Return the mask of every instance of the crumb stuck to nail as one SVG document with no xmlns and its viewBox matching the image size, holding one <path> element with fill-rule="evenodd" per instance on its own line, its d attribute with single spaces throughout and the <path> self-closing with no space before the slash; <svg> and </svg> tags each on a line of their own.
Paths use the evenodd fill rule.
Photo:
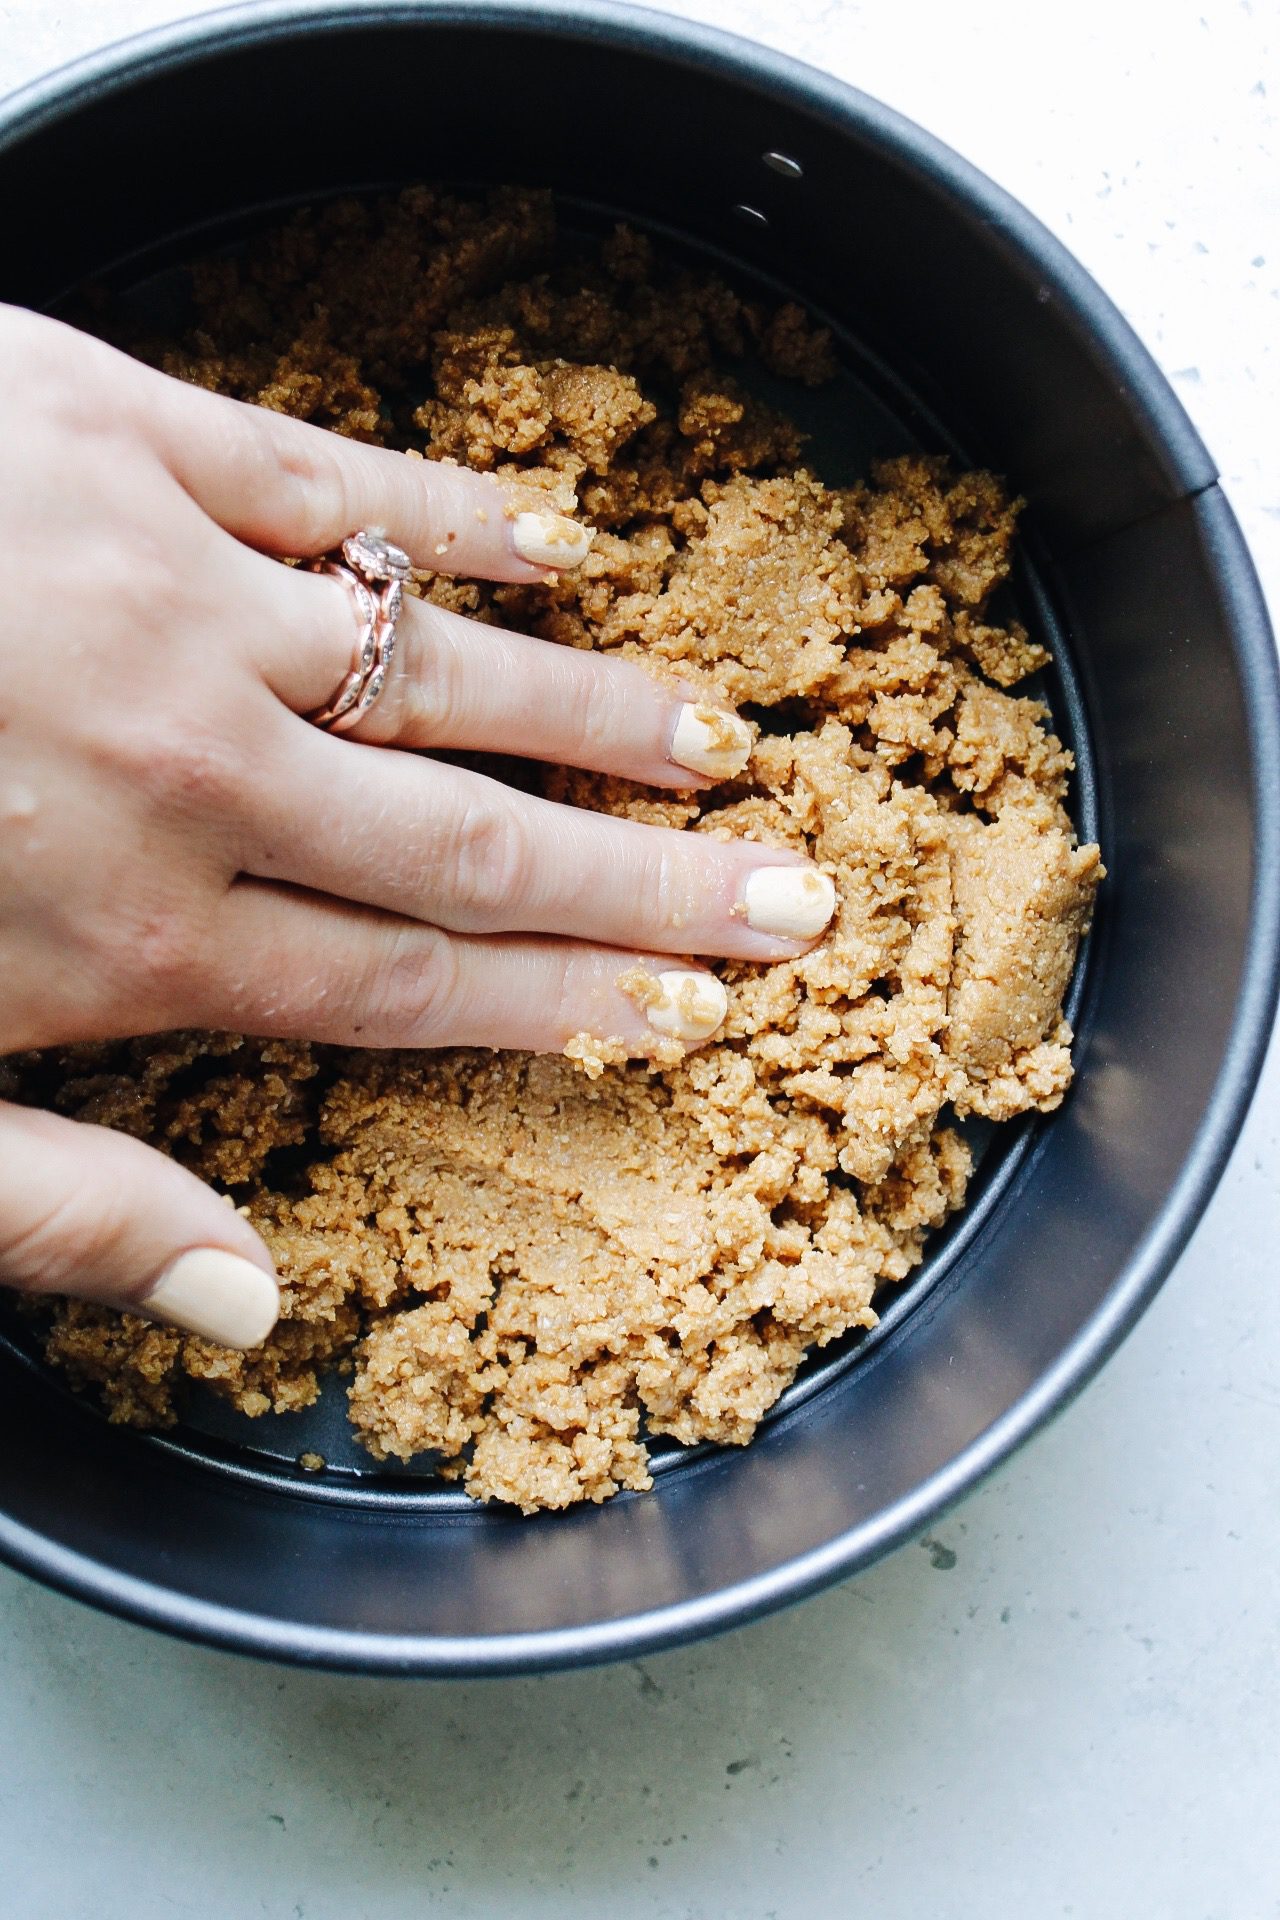
<svg viewBox="0 0 1280 1920">
<path fill-rule="evenodd" d="M 718 780 L 727 780 L 742 774 L 749 765 L 755 730 L 737 715 L 706 703 L 684 703 L 678 711 L 672 737 L 669 757 L 674 764 Z"/>
<path fill-rule="evenodd" d="M 704 704 L 694 707 L 695 717 L 707 732 L 709 749 L 717 755 L 726 756 L 735 754 L 740 747 L 742 723 L 734 716 Z"/>
<path fill-rule="evenodd" d="M 615 981 L 616 987 L 642 1011 L 646 1011 L 660 1004 L 664 998 L 664 990 L 654 973 L 648 967 L 638 964 L 621 973 Z"/>
</svg>

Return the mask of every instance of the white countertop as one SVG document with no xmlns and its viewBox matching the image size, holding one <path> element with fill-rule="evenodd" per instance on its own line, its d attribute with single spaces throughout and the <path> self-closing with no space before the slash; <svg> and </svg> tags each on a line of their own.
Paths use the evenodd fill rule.
<svg viewBox="0 0 1280 1920">
<path fill-rule="evenodd" d="M 435 1911 L 456 1920 L 840 1920 L 1070 1915 L 1087 1920 L 1274 1920 L 1280 1913 L 1280 1580 L 1280 1140 L 1280 1057 L 1275 1047 L 1263 1088 L 1215 1201 L 1159 1299 L 1115 1361 L 1062 1419 L 925 1539 L 820 1599 L 727 1638 L 618 1668 L 527 1680 L 422 1684 L 296 1674 L 169 1642 L 88 1611 L 0 1569 L 0 1907 L 15 1920 L 240 1920 L 402 1920 Z M 1170 374 L 1219 464 L 1276 608 L 1280 606 L 1280 176 L 1277 0 L 1077 0 L 1069 10 L 1022 0 L 698 0 L 674 9 L 779 44 L 902 108 L 979 164 L 1038 213 L 1099 277 Z M 191 10 L 154 0 L 13 0 L 0 6 L 0 92 L 94 45 Z"/>
</svg>

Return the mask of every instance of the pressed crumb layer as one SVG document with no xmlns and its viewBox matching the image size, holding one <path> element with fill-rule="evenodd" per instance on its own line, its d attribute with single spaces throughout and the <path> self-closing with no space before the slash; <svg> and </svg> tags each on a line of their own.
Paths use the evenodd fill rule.
<svg viewBox="0 0 1280 1920">
<path fill-rule="evenodd" d="M 128 1130 L 174 1154 L 245 1207 L 279 1262 L 285 1311 L 270 1340 L 247 1355 L 78 1302 L 59 1303 L 43 1331 L 48 1357 L 123 1422 L 166 1424 L 185 1378 L 209 1383 L 250 1416 L 309 1405 L 327 1368 L 347 1374 L 353 1430 L 375 1458 L 431 1456 L 474 1496 L 538 1510 L 650 1485 L 645 1434 L 744 1444 L 812 1349 L 874 1322 L 876 1290 L 909 1274 L 933 1229 L 963 1203 L 972 1156 L 954 1122 L 1054 1109 L 1072 1078 L 1063 997 L 1102 871 L 1096 846 L 1079 846 L 1064 804 L 1071 765 L 1041 703 L 1014 690 L 1048 658 L 1018 624 L 987 612 L 1008 573 L 1017 509 L 995 477 L 915 455 L 880 462 L 862 485 L 831 489 L 802 464 L 802 435 L 734 378 L 735 364 L 818 386 L 833 374 L 829 342 L 794 305 L 772 309 L 663 259 L 626 228 L 566 264 L 548 197 L 505 189 L 475 201 L 420 188 L 374 206 L 344 201 L 194 271 L 197 322 L 182 344 L 132 343 L 179 376 L 362 438 L 516 477 L 602 530 L 584 566 L 549 585 L 514 588 L 422 577 L 417 590 L 460 613 L 633 658 L 744 708 L 760 732 L 746 772 L 701 794 L 677 797 L 600 776 L 554 770 L 541 783 L 551 797 L 627 817 L 807 851 L 835 880 L 839 906 L 830 934 L 806 958 L 769 967 L 720 964 L 730 1010 L 717 1040 L 689 1059 L 630 1063 L 610 1036 L 576 1035 L 564 1055 L 350 1052 L 222 1035 L 177 1034 L 0 1063 L 0 1093 Z"/>
</svg>

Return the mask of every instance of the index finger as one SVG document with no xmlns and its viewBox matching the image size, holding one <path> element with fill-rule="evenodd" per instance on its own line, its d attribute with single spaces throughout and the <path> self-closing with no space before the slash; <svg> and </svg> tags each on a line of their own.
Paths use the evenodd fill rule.
<svg viewBox="0 0 1280 1920">
<path fill-rule="evenodd" d="M 516 491 L 493 476 L 363 443 L 258 406 L 200 389 L 148 369 L 145 376 L 156 383 L 148 405 L 148 425 L 171 472 L 219 526 L 266 553 L 307 559 L 328 551 L 357 528 L 383 529 L 419 568 L 516 584 L 536 582 L 580 563 L 591 546 L 594 530 L 542 504 L 534 487 Z"/>
</svg>

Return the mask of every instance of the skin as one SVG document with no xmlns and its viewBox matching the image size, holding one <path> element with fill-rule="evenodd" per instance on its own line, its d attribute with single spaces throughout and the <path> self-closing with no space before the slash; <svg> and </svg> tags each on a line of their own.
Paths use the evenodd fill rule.
<svg viewBox="0 0 1280 1920">
<path fill-rule="evenodd" d="M 370 1046 L 482 1045 L 558 1051 L 579 1030 L 619 1035 L 646 1053 L 654 1036 L 617 979 L 633 966 L 689 965 L 689 954 L 776 961 L 806 946 L 750 930 L 739 906 L 750 871 L 802 862 L 789 854 L 626 822 L 549 803 L 408 749 L 491 749 L 687 789 L 707 784 L 666 757 L 682 696 L 629 664 L 495 630 L 407 599 L 389 687 L 351 735 L 334 736 L 307 722 L 347 673 L 356 633 L 352 602 L 340 582 L 277 562 L 326 552 L 356 526 L 386 526 L 418 565 L 509 583 L 546 577 L 514 553 L 507 499 L 495 479 L 378 450 L 171 380 L 56 322 L 0 307 L 0 980 L 0 1052 L 197 1026 Z M 220 1248 L 270 1272 L 270 1255 L 247 1222 L 182 1168 L 130 1137 L 0 1102 L 0 1281 L 138 1307 L 184 1249 Z"/>
</svg>

